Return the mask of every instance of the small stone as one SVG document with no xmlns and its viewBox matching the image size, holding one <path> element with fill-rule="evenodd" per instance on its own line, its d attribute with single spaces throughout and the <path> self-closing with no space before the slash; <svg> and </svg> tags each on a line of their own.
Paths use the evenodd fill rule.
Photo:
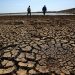
<svg viewBox="0 0 75 75">
<path fill-rule="evenodd" d="M 69 64 L 67 65 L 71 65 L 71 61 L 66 62 Z"/>
<path fill-rule="evenodd" d="M 2 65 L 4 65 L 8 63 L 7 59 L 6 61 L 5 59 L 2 63 Z"/>
<path fill-rule="evenodd" d="M 75 44 L 70 44 L 74 47 L 75 47 Z"/>
<path fill-rule="evenodd" d="M 44 66 L 48 64 L 47 63 L 46 59 L 41 59 L 39 62 L 39 64 Z"/>
<path fill-rule="evenodd" d="M 13 66 L 15 64 L 11 61 L 10 61 L 5 65 L 8 66 Z"/>
<path fill-rule="evenodd" d="M 70 69 L 70 65 L 69 67 L 67 64 L 66 69 Z"/>
<path fill-rule="evenodd" d="M 43 57 L 41 55 L 37 54 L 36 56 L 36 60 L 39 60 Z"/>
<path fill-rule="evenodd" d="M 36 70 L 40 71 L 42 73 L 48 73 L 49 71 L 50 70 L 46 67 L 48 66 L 43 66 L 37 65 Z"/>
<path fill-rule="evenodd" d="M 36 74 L 36 71 L 32 69 L 32 70 L 29 71 L 29 75 L 30 74 L 33 75 L 31 74 Z"/>
<path fill-rule="evenodd" d="M 51 41 L 52 44 L 55 44 L 55 42 L 53 38 Z"/>
<path fill-rule="evenodd" d="M 34 67 L 35 62 L 29 61 L 28 60 L 27 66 L 30 67 Z"/>
<path fill-rule="evenodd" d="M 60 63 L 61 61 L 62 63 L 62 59 L 58 59 Z"/>
<path fill-rule="evenodd" d="M 40 50 L 40 49 L 37 44 L 34 44 L 32 45 L 35 49 Z"/>
<path fill-rule="evenodd" d="M 27 64 L 28 63 L 19 62 L 18 65 L 21 66 L 25 66 L 26 68 Z"/>
<path fill-rule="evenodd" d="M 18 42 L 14 42 L 14 44 L 18 44 Z"/>
<path fill-rule="evenodd" d="M 0 74 L 4 74 L 4 70 L 2 69 L 0 69 Z"/>
<path fill-rule="evenodd" d="M 39 41 L 35 41 L 36 44 L 40 45 L 43 44 Z"/>
<path fill-rule="evenodd" d="M 46 32 L 44 32 L 43 35 L 46 36 L 49 34 Z"/>
<path fill-rule="evenodd" d="M 12 72 L 15 68 L 14 66 L 12 67 L 11 67 L 7 69 L 3 69 L 3 73 L 1 75 Z"/>
<path fill-rule="evenodd" d="M 30 47 L 31 46 L 35 45 L 34 41 L 31 41 L 30 43 Z"/>
<path fill-rule="evenodd" d="M 53 75 L 55 75 L 55 73 L 50 74 Z"/>
<path fill-rule="evenodd" d="M 49 36 L 41 38 L 43 39 L 43 40 L 47 38 L 47 37 L 51 37 Z"/>
<path fill-rule="evenodd" d="M 16 58 L 16 61 L 26 62 L 27 60 L 24 58 Z"/>
<path fill-rule="evenodd" d="M 61 47 L 61 43 L 59 43 L 55 44 L 56 47 L 60 48 Z"/>
<path fill-rule="evenodd" d="M 26 53 L 26 58 L 33 59 L 35 59 L 34 54 L 35 53 Z"/>
<path fill-rule="evenodd" d="M 45 44 L 45 40 L 41 40 L 39 41 L 43 44 Z"/>
<path fill-rule="evenodd" d="M 70 41 L 71 44 L 74 44 L 74 41 Z"/>
<path fill-rule="evenodd" d="M 32 49 L 31 46 L 27 46 L 24 48 L 22 48 L 24 52 L 25 51 L 30 51 Z"/>
<path fill-rule="evenodd" d="M 63 73 L 59 74 L 62 75 L 66 75 Z"/>
<path fill-rule="evenodd" d="M 55 37 L 56 42 L 60 42 L 60 39 L 57 39 L 57 37 Z"/>
<path fill-rule="evenodd" d="M 61 43 L 67 43 L 69 41 L 65 40 L 61 40 Z"/>
<path fill-rule="evenodd" d="M 39 38 L 35 38 L 33 39 L 39 41 L 41 39 Z"/>
<path fill-rule="evenodd" d="M 22 69 L 16 72 L 18 73 L 16 74 L 21 75 L 27 75 L 27 71 L 26 70 L 22 70 Z"/>
<path fill-rule="evenodd" d="M 27 45 L 23 43 L 23 44 L 20 45 L 21 48 L 23 48 L 27 46 Z"/>
<path fill-rule="evenodd" d="M 64 68 L 66 67 L 63 67 L 62 72 L 66 74 L 70 74 L 70 72 L 66 69 Z"/>
<path fill-rule="evenodd" d="M 65 50 L 66 48 L 67 50 L 68 46 L 67 44 L 63 44 L 62 46 Z"/>
<path fill-rule="evenodd" d="M 33 49 L 32 52 L 33 53 L 38 53 L 38 50 L 37 49 Z"/>
<path fill-rule="evenodd" d="M 73 67 L 75 65 L 73 64 L 69 65 Z"/>
<path fill-rule="evenodd" d="M 18 54 L 18 50 L 14 49 L 10 52 L 12 52 L 12 57 L 14 57 Z"/>
<path fill-rule="evenodd" d="M 44 44 L 40 45 L 41 47 L 41 48 L 45 50 L 45 49 L 50 48 L 47 46 L 49 45 Z"/>
<path fill-rule="evenodd" d="M 6 52 L 8 53 L 4 53 L 3 57 L 11 57 L 11 56 L 10 52 Z"/>
<path fill-rule="evenodd" d="M 47 57 L 44 53 L 42 56 L 43 59 L 47 58 Z"/>
<path fill-rule="evenodd" d="M 24 58 L 25 56 L 25 54 L 23 53 L 19 53 L 21 54 L 17 57 L 20 58 Z"/>
</svg>

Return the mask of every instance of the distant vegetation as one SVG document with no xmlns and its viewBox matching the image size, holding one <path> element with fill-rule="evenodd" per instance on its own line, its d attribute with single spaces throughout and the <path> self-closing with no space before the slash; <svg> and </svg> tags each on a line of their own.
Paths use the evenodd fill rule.
<svg viewBox="0 0 75 75">
<path fill-rule="evenodd" d="M 68 9 L 59 11 L 57 12 L 66 13 L 70 13 L 75 14 L 75 8 L 70 8 L 72 9 Z"/>
<path fill-rule="evenodd" d="M 75 8 L 70 8 L 72 9 L 67 9 L 59 11 L 47 11 L 47 13 L 66 13 L 71 14 L 75 14 Z M 42 12 L 38 12 L 36 13 L 40 13 Z"/>
</svg>

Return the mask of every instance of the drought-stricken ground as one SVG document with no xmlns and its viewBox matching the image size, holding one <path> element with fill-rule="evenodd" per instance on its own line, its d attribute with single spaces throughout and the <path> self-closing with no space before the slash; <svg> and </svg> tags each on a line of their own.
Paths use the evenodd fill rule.
<svg viewBox="0 0 75 75">
<path fill-rule="evenodd" d="M 24 16 L 10 16 L 6 17 L 0 17 L 0 74 L 14 75 L 27 75 L 38 74 L 43 75 L 41 74 L 48 75 L 46 74 L 50 75 L 52 71 L 58 74 L 62 73 L 67 74 L 74 73 L 74 75 L 75 75 L 75 16 L 32 16 L 31 18 Z"/>
</svg>

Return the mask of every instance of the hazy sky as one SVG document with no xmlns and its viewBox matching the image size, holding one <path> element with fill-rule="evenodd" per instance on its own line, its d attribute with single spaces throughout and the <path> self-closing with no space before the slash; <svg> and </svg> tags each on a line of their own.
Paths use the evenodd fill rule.
<svg viewBox="0 0 75 75">
<path fill-rule="evenodd" d="M 55 10 L 56 11 L 65 9 L 74 8 L 75 8 L 75 0 L 0 0 L 0 13 L 7 13 L 20 12 L 26 12 L 27 11 L 27 7 L 30 5 L 32 9 L 32 11 L 41 11 L 41 8 L 44 6 L 42 5 L 46 5 L 49 12 L 50 11 L 54 11 Z"/>
</svg>

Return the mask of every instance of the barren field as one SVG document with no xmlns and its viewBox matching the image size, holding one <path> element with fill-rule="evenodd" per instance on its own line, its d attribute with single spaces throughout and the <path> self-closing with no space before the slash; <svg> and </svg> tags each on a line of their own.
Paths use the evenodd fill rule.
<svg viewBox="0 0 75 75">
<path fill-rule="evenodd" d="M 71 75 L 75 75 L 75 16 L 71 15 L 63 16 L 32 16 L 31 18 L 26 16 L 0 16 L 0 75 L 54 75 L 59 74 L 64 75 L 66 74 Z"/>
</svg>

